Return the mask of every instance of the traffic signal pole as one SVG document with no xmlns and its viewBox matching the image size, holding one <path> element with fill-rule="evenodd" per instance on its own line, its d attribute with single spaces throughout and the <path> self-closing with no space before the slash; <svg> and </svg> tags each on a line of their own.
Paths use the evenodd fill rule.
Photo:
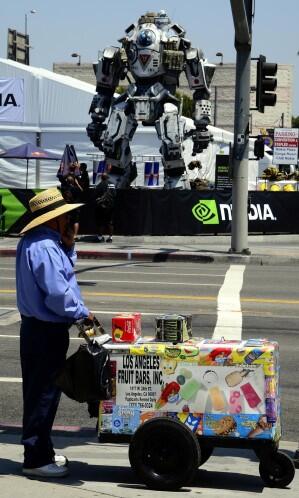
<svg viewBox="0 0 299 498">
<path fill-rule="evenodd" d="M 249 145 L 249 126 L 250 104 L 250 77 L 251 55 L 252 0 L 230 0 L 235 29 L 236 67 L 235 113 L 234 130 L 233 162 L 232 167 L 232 215 L 231 246 L 230 253 L 250 254 L 248 243 L 248 167 Z"/>
</svg>

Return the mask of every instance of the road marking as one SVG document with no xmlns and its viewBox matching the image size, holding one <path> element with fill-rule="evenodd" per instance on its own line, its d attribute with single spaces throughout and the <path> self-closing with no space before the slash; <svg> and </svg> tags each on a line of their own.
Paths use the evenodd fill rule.
<svg viewBox="0 0 299 498">
<path fill-rule="evenodd" d="M 179 276 L 202 277 L 224 277 L 225 273 L 218 274 L 210 273 L 205 274 L 203 273 L 188 273 L 166 272 L 158 272 L 128 271 L 123 269 L 125 275 L 129 274 L 146 275 L 164 275 Z M 120 271 L 102 269 L 99 266 L 98 269 L 94 269 L 91 265 L 90 270 L 88 266 L 84 269 L 75 271 L 77 277 L 84 272 L 89 273 L 87 272 L 96 273 L 101 273 L 118 274 L 119 276 Z M 1 267 L 0 266 L 0 270 L 6 270 L 15 271 L 15 268 Z M 15 279 L 15 277 L 0 277 L 6 279 Z"/>
<path fill-rule="evenodd" d="M 193 286 L 219 287 L 221 284 L 209 283 L 200 283 L 182 282 L 148 281 L 121 280 L 102 280 L 104 279 L 97 280 L 91 279 L 83 280 L 80 278 L 78 278 L 77 281 L 79 285 L 82 283 L 97 283 L 104 284 L 102 283 L 117 284 L 134 284 L 145 285 L 143 284 L 152 285 L 160 285 Z M 1 280 L 15 280 L 15 277 L 1 277 Z"/>
<path fill-rule="evenodd" d="M 84 292 L 83 290 L 82 294 L 86 296 L 93 297 L 91 296 L 100 297 L 118 297 L 147 298 L 170 299 L 178 299 L 194 301 L 213 301 L 217 300 L 217 296 L 201 296 L 166 294 L 155 294 L 127 293 L 105 292 Z M 291 299 L 258 298 L 256 297 L 248 298 L 244 297 L 239 300 L 243 303 L 250 302 L 255 303 L 274 304 L 278 304 L 299 305 L 299 300 Z M 16 290 L 6 289 L 0 289 L 0 294 L 16 294 Z"/>
<path fill-rule="evenodd" d="M 4 338 L 7 339 L 11 338 L 15 339 L 19 339 L 21 337 L 18 335 L 10 335 L 0 334 L 0 338 Z M 76 340 L 82 341 L 82 338 L 80 337 L 70 337 L 70 340 L 73 340 L 78 341 Z"/>
<path fill-rule="evenodd" d="M 213 274 L 207 273 L 209 274 L 197 273 L 188 273 L 166 272 L 152 272 L 130 271 L 126 271 L 125 269 L 124 273 L 125 275 L 129 274 L 146 275 L 162 275 L 181 276 L 202 277 L 222 277 L 226 274 Z M 93 273 L 110 273 L 115 274 L 113 273 L 119 274 L 119 270 L 118 272 L 114 270 L 103 270 L 97 269 L 99 270 L 86 270 L 87 272 L 89 271 Z M 80 270 L 75 274 L 82 274 L 83 272 L 84 271 Z"/>
<path fill-rule="evenodd" d="M 217 320 L 213 335 L 213 339 L 220 339 L 220 338 L 240 340 L 242 336 L 242 315 L 240 297 L 240 293 L 242 288 L 245 265 L 231 265 L 227 272 L 222 286 L 219 292 L 217 300 Z"/>
<path fill-rule="evenodd" d="M 101 310 L 91 310 L 92 313 L 99 314 L 114 315 L 126 313 L 129 311 L 125 310 L 105 310 L 99 309 Z M 0 306 L 0 311 L 3 310 L 7 310 L 16 311 L 17 309 L 16 307 Z M 140 313 L 144 316 L 156 316 L 157 314 L 157 312 L 146 312 L 140 311 Z"/>
<path fill-rule="evenodd" d="M 147 285 L 171 285 L 180 286 L 178 285 L 185 286 L 193 286 L 220 287 L 220 284 L 210 283 L 198 283 L 182 282 L 148 281 L 121 280 L 86 280 L 78 279 L 78 284 L 85 283 L 97 283 L 126 284 L 132 284 L 136 285 L 137 284 L 142 285 L 146 284 Z"/>
<path fill-rule="evenodd" d="M 0 377 L 0 382 L 5 382 L 16 383 L 20 383 L 22 382 L 22 378 L 14 377 Z"/>
<path fill-rule="evenodd" d="M 0 326 L 7 326 L 11 325 L 20 321 L 20 313 L 17 311 L 13 312 L 10 310 L 7 311 L 7 312 L 1 315 L 0 316 Z"/>
<path fill-rule="evenodd" d="M 167 299 L 197 301 L 201 300 L 206 301 L 206 300 L 211 301 L 216 299 L 216 296 L 198 296 L 186 295 L 164 294 L 155 294 L 133 293 L 128 293 L 106 292 L 95 292 L 83 291 L 81 295 L 92 297 L 92 296 L 113 297 L 137 298 L 163 299 Z"/>
</svg>

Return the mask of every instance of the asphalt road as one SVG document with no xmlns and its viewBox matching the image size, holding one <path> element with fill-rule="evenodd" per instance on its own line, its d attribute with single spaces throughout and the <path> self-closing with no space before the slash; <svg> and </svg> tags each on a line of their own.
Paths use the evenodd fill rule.
<svg viewBox="0 0 299 498">
<path fill-rule="evenodd" d="M 108 333 L 111 329 L 111 317 L 118 312 L 137 311 L 142 312 L 142 327 L 144 335 L 152 335 L 154 330 L 154 318 L 158 313 L 175 312 L 193 314 L 193 336 L 208 338 L 212 336 L 217 320 L 217 298 L 230 266 L 225 264 L 175 263 L 138 263 L 110 261 L 88 260 L 77 262 L 77 276 L 86 304 L 101 320 Z M 242 338 L 265 337 L 276 340 L 280 343 L 281 359 L 281 371 L 283 440 L 299 441 L 298 416 L 298 363 L 299 343 L 298 339 L 299 299 L 299 266 L 258 266 L 250 265 L 245 268 L 241 293 L 242 327 Z M 16 305 L 13 258 L 2 258 L 0 264 L 0 423 L 21 424 L 22 403 L 21 397 L 20 368 L 18 354 L 19 318 Z M 56 419 L 56 425 L 94 427 L 96 420 L 90 419 L 85 406 L 71 401 L 63 396 Z M 76 329 L 72 328 L 70 353 L 77 349 L 79 342 Z"/>
</svg>

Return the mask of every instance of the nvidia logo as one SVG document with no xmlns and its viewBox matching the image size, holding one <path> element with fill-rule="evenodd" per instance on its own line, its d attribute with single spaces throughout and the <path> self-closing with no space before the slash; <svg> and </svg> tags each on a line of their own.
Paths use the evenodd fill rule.
<svg viewBox="0 0 299 498">
<path fill-rule="evenodd" d="M 215 200 L 201 200 L 192 208 L 192 212 L 195 218 L 204 224 L 219 224 L 219 220 L 216 202 Z"/>
</svg>

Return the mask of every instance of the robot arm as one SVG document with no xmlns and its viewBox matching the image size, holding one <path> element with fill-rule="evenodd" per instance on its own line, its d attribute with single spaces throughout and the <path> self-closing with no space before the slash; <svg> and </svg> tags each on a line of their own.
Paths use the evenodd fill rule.
<svg viewBox="0 0 299 498">
<path fill-rule="evenodd" d="M 89 111 L 92 121 L 87 127 L 87 134 L 96 147 L 102 150 L 102 135 L 106 128 L 106 124 L 104 122 L 108 116 L 114 93 L 120 79 L 124 78 L 127 70 L 127 59 L 125 50 L 122 48 L 110 47 L 105 49 L 102 56 L 94 67 L 97 81 L 96 90 L 97 92 L 94 96 Z"/>
<path fill-rule="evenodd" d="M 193 145 L 193 155 L 201 152 L 208 147 L 211 137 L 207 127 L 210 123 L 211 112 L 210 93 L 210 86 L 215 70 L 215 66 L 207 63 L 202 54 L 198 49 L 192 48 L 188 48 L 185 53 L 186 57 L 186 65 L 185 70 L 190 89 L 194 91 L 193 97 L 194 103 L 194 109 L 193 116 L 195 128 L 192 132 Z"/>
</svg>

